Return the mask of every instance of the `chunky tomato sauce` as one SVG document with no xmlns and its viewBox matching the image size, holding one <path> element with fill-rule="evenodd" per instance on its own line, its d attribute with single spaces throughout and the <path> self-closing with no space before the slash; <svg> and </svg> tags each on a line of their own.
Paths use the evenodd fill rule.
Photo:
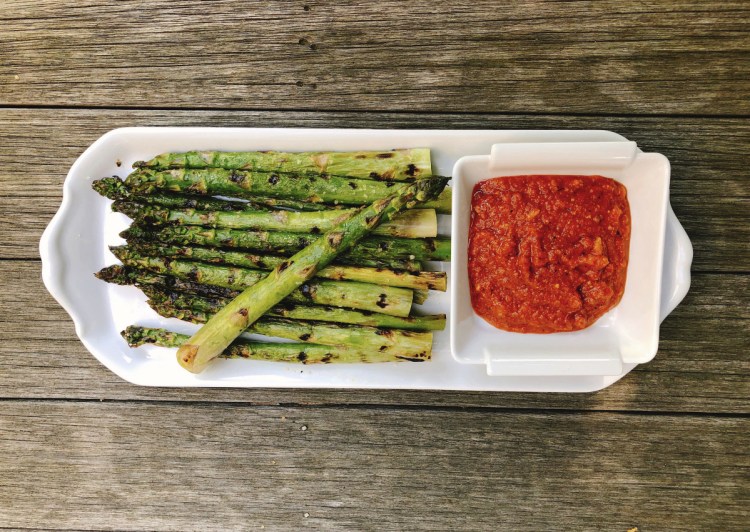
<svg viewBox="0 0 750 532">
<path fill-rule="evenodd" d="M 630 211 L 625 187 L 617 181 L 601 176 L 574 176 L 532 175 L 493 178 L 479 183 L 473 189 L 469 238 L 468 267 L 472 305 L 476 313 L 497 328 L 521 333 L 548 333 L 579 330 L 589 326 L 619 302 L 624 292 L 630 240 Z"/>
</svg>

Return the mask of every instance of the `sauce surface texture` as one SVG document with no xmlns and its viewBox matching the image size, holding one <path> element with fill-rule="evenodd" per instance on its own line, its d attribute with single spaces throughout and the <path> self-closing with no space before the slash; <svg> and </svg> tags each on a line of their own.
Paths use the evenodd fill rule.
<svg viewBox="0 0 750 532">
<path fill-rule="evenodd" d="M 473 189 L 469 235 L 468 266 L 472 306 L 477 314 L 497 328 L 521 333 L 547 333 L 579 330 L 588 327 L 620 301 L 625 288 L 630 236 L 630 211 L 625 187 L 617 181 L 601 176 L 530 175 L 493 178 L 479 183 Z"/>
</svg>

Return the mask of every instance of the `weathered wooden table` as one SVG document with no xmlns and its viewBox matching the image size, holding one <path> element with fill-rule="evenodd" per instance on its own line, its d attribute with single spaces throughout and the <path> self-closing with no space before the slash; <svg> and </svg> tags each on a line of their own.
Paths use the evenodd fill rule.
<svg viewBox="0 0 750 532">
<path fill-rule="evenodd" d="M 245 529 L 426 530 L 747 530 L 750 480 L 748 451 L 750 234 L 748 211 L 750 122 L 750 8 L 746 2 L 523 3 L 423 1 L 335 2 L 137 2 L 9 0 L 0 14 L 0 266 L 2 317 L 0 357 L 0 528 L 171 530 Z M 63 180 L 71 163 L 91 142 L 110 129 L 130 125 L 179 125 L 409 128 L 597 128 L 614 130 L 672 160 L 672 205 L 695 245 L 693 286 L 686 300 L 664 323 L 657 359 L 600 393 L 585 395 L 360 391 L 145 389 L 120 381 L 87 353 L 76 337 L 70 319 L 42 287 L 37 246 L 42 231 L 59 205 Z"/>
</svg>

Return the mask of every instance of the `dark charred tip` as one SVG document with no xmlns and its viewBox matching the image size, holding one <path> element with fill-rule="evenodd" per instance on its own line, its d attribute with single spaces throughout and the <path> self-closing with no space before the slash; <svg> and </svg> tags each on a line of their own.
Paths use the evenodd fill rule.
<svg viewBox="0 0 750 532">
<path fill-rule="evenodd" d="M 348 185 L 351 188 L 356 190 L 358 187 L 356 183 L 352 181 L 349 181 Z"/>
<path fill-rule="evenodd" d="M 386 294 L 383 293 L 379 295 L 379 299 L 375 304 L 381 308 L 385 308 L 389 305 L 386 301 L 387 297 Z"/>
<path fill-rule="evenodd" d="M 321 363 L 328 364 L 326 363 L 330 363 L 333 357 L 334 356 L 330 353 L 327 353 L 326 355 L 321 358 Z"/>
<path fill-rule="evenodd" d="M 311 335 L 312 334 L 306 333 L 305 333 L 301 335 L 300 334 L 298 338 L 302 341 L 306 341 L 310 339 Z"/>
<path fill-rule="evenodd" d="M 274 173 L 275 174 L 271 174 L 268 180 L 268 181 L 271 185 L 275 185 L 280 181 L 280 177 L 278 174 Z"/>
<path fill-rule="evenodd" d="M 236 312 L 244 318 L 247 318 L 248 314 L 248 309 L 246 308 L 241 308 Z"/>
<path fill-rule="evenodd" d="M 407 165 L 407 168 L 405 172 L 406 175 L 413 177 L 416 175 L 418 170 L 416 166 L 412 163 L 411 163 Z"/>
<path fill-rule="evenodd" d="M 303 351 L 298 354 L 297 359 L 301 362 L 305 362 L 307 359 L 308 358 L 306 352 Z"/>
<path fill-rule="evenodd" d="M 382 352 L 386 350 L 387 350 L 388 346 L 384 345 L 382 345 L 381 347 L 380 345 L 379 351 Z"/>
<path fill-rule="evenodd" d="M 311 234 L 319 234 L 321 233 L 321 229 L 319 227 L 315 226 L 310 230 Z"/>
<path fill-rule="evenodd" d="M 145 161 L 135 161 L 132 166 L 135 168 L 143 168 L 147 166 L 147 162 Z"/>
<path fill-rule="evenodd" d="M 380 159 L 386 159 L 391 158 L 395 155 L 394 154 L 393 152 L 387 152 L 383 153 L 380 153 L 375 156 Z"/>
<path fill-rule="evenodd" d="M 284 261 L 278 265 L 278 272 L 280 273 L 284 271 L 290 266 L 292 265 L 292 261 Z"/>
<path fill-rule="evenodd" d="M 386 181 L 386 187 L 389 188 L 394 186 L 395 184 L 396 183 L 392 181 L 388 181 L 387 183 Z"/>
</svg>

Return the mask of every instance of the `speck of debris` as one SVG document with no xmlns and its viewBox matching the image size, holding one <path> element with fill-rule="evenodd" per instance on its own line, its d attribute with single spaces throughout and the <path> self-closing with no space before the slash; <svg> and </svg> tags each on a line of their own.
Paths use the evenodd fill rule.
<svg viewBox="0 0 750 532">
<path fill-rule="evenodd" d="M 311 9 L 309 5 L 304 5 L 303 8 L 304 11 L 310 11 L 310 9 Z"/>
<path fill-rule="evenodd" d="M 309 428 L 305 425 L 302 425 L 300 429 L 300 430 L 305 431 Z"/>
<path fill-rule="evenodd" d="M 308 518 L 310 514 L 306 512 L 302 515 L 306 518 Z"/>
<path fill-rule="evenodd" d="M 14 75 L 14 80 L 19 80 L 20 78 L 20 76 L 18 75 Z"/>
<path fill-rule="evenodd" d="M 314 51 L 315 50 L 317 49 L 317 44 L 313 43 L 309 45 L 309 48 Z"/>
<path fill-rule="evenodd" d="M 301 45 L 305 45 L 309 44 L 309 41 L 305 38 L 300 38 L 298 42 L 300 46 Z"/>
<path fill-rule="evenodd" d="M 296 86 L 301 87 L 303 86 L 303 82 L 301 81 L 297 81 L 296 84 Z"/>
<path fill-rule="evenodd" d="M 283 415 L 281 418 L 282 421 L 285 421 L 286 419 L 285 415 L 284 417 Z"/>
<path fill-rule="evenodd" d="M 272 465 L 276 465 L 276 461 L 274 460 L 272 460 L 271 463 Z"/>
</svg>

